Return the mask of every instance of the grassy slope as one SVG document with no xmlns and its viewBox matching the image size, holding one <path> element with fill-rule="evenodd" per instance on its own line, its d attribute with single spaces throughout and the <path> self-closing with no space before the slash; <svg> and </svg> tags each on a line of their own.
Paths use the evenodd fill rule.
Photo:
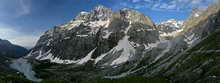
<svg viewBox="0 0 220 83">
<path fill-rule="evenodd" d="M 118 79 L 112 79 L 98 78 L 97 79 L 83 82 L 81 83 L 172 83 L 170 81 L 164 78 L 160 77 L 151 78 L 147 78 L 140 76 L 127 76 L 129 77 L 125 77 Z"/>
<path fill-rule="evenodd" d="M 220 69 L 219 71 L 220 66 L 220 52 L 217 50 L 220 50 L 220 30 L 218 30 L 218 31 L 209 36 L 208 38 L 201 42 L 197 45 L 188 51 L 183 55 L 181 56 L 177 62 L 176 62 L 174 67 L 172 68 L 175 68 L 173 72 L 168 76 L 173 77 L 177 80 L 176 81 L 184 80 L 186 82 L 200 82 L 201 79 L 207 81 L 219 81 L 214 78 L 209 78 L 212 76 L 220 77 Z"/>
<path fill-rule="evenodd" d="M 0 83 L 34 83 L 30 81 L 26 79 L 25 80 L 23 76 L 15 75 L 0 75 Z"/>
<path fill-rule="evenodd" d="M 111 79 L 101 78 L 97 78 L 93 80 L 91 80 L 80 82 L 81 83 L 171 83 L 170 81 L 162 77 L 147 78 L 140 76 L 128 76 L 130 77 L 126 77 L 118 79 Z M 0 75 L 0 83 L 36 83 L 31 81 L 30 81 L 26 79 L 22 76 L 16 75 Z M 65 81 L 59 80 L 55 80 L 56 79 L 52 80 L 44 80 L 39 83 L 76 83 L 74 82 Z"/>
</svg>

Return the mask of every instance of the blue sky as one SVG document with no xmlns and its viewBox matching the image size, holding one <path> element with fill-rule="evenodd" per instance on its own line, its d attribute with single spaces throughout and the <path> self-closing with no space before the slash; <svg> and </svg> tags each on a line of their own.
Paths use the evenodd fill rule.
<svg viewBox="0 0 220 83">
<path fill-rule="evenodd" d="M 98 5 L 103 5 L 107 7 L 111 8 L 116 11 L 122 8 L 126 8 L 138 10 L 139 11 L 150 17 L 156 23 L 173 18 L 179 20 L 183 20 L 187 18 L 192 8 L 206 9 L 209 5 L 217 2 L 217 0 L 0 0 L 0 38 L 2 39 L 6 39 L 12 42 L 12 43 L 20 45 L 26 47 L 33 47 L 38 39 L 45 31 L 54 26 L 66 23 L 79 13 L 81 11 L 89 11 L 93 8 Z"/>
</svg>

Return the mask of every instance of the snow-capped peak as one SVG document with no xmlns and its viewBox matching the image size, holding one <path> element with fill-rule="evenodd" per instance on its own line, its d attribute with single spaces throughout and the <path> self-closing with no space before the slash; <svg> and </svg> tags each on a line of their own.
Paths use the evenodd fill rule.
<svg viewBox="0 0 220 83">
<path fill-rule="evenodd" d="M 168 37 L 166 36 L 173 36 L 177 34 L 178 33 L 183 31 L 182 26 L 183 28 L 183 21 L 178 21 L 174 19 L 169 19 L 169 20 L 161 22 L 161 23 L 156 26 L 158 27 L 160 34 L 160 36 L 164 37 L 164 36 Z"/>
<path fill-rule="evenodd" d="M 166 23 L 174 23 L 178 22 L 174 19 L 170 19 L 166 21 L 164 22 Z"/>
<path fill-rule="evenodd" d="M 109 19 L 109 18 L 112 14 L 113 12 L 111 8 L 107 8 L 101 5 L 98 6 L 91 11 L 90 14 L 90 20 L 93 21 L 105 20 Z"/>
<path fill-rule="evenodd" d="M 204 11 L 197 9 L 193 9 L 191 15 L 193 17 L 199 17 L 202 13 Z"/>
<path fill-rule="evenodd" d="M 79 13 L 83 15 L 90 13 L 89 12 L 83 11 Z"/>
<path fill-rule="evenodd" d="M 194 17 L 199 17 L 200 16 L 197 12 L 196 14 L 195 12 Z"/>
<path fill-rule="evenodd" d="M 175 19 L 170 19 L 166 21 L 162 21 L 160 24 L 170 25 L 172 25 L 170 26 L 174 25 L 176 25 L 174 26 L 179 28 L 182 24 L 183 26 L 183 21 L 178 21 Z"/>
<path fill-rule="evenodd" d="M 100 11 L 106 8 L 106 7 L 103 6 L 103 5 L 99 5 L 97 6 L 92 10 Z"/>
</svg>

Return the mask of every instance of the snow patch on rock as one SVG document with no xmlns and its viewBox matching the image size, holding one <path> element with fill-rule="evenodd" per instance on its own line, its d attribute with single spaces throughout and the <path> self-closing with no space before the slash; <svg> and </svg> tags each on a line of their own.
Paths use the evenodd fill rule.
<svg viewBox="0 0 220 83">
<path fill-rule="evenodd" d="M 128 41 L 129 36 L 125 36 L 122 40 L 119 41 L 117 46 L 113 48 L 113 50 L 118 51 L 123 50 L 120 56 L 121 57 L 119 57 L 112 62 L 111 65 L 115 65 L 120 64 L 126 62 L 135 54 L 135 50 L 133 46 L 132 48 L 132 46 L 129 41 L 129 39 Z"/>
<path fill-rule="evenodd" d="M 89 35 L 75 35 L 78 37 L 87 37 Z"/>
<path fill-rule="evenodd" d="M 159 35 L 162 37 L 174 37 L 179 33 L 183 31 L 185 29 L 181 29 L 174 31 L 170 33 L 163 33 Z"/>
<path fill-rule="evenodd" d="M 104 31 L 105 33 L 106 34 L 102 37 L 105 39 L 108 39 L 112 32 L 110 32 L 108 30 Z"/>
<path fill-rule="evenodd" d="M 101 56 L 97 57 L 95 60 L 95 64 L 96 64 L 105 57 L 108 53 L 103 53 L 105 54 L 101 54 Z"/>
<path fill-rule="evenodd" d="M 196 44 L 196 40 L 197 41 L 201 38 L 197 37 L 195 36 L 197 35 L 193 34 L 189 36 L 184 36 L 187 37 L 183 40 L 189 45 L 189 47 L 193 45 L 195 42 Z"/>
<path fill-rule="evenodd" d="M 158 46 L 161 42 L 159 41 L 154 42 L 156 43 L 152 43 L 144 44 L 145 50 L 148 49 L 150 49 Z"/>
<path fill-rule="evenodd" d="M 104 27 L 104 28 L 108 27 L 109 23 L 110 25 L 110 20 L 102 21 L 104 20 L 101 20 L 97 21 L 93 21 L 89 22 L 89 25 L 87 26 L 94 27 Z"/>
<path fill-rule="evenodd" d="M 82 20 L 73 20 L 71 21 L 67 24 L 66 24 L 59 26 L 62 28 L 66 28 L 67 30 L 71 30 L 76 27 L 78 27 L 81 23 L 85 22 Z"/>
<path fill-rule="evenodd" d="M 39 59 L 42 60 L 50 60 L 50 62 L 61 64 L 70 64 L 79 62 L 79 60 L 66 60 L 68 59 L 64 60 L 63 60 L 57 57 L 53 56 L 53 54 L 49 52 L 47 52 L 46 55 L 47 56 Z"/>
<path fill-rule="evenodd" d="M 77 64 L 83 64 L 87 62 L 92 59 L 92 55 L 93 53 L 96 49 L 96 48 L 92 50 L 88 55 L 81 59 L 80 60 Z"/>
</svg>

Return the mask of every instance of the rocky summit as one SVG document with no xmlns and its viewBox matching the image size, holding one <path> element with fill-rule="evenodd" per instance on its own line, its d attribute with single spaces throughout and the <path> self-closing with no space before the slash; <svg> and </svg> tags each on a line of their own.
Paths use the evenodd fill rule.
<svg viewBox="0 0 220 83">
<path fill-rule="evenodd" d="M 38 41 L 35 47 L 30 50 L 30 52 L 21 60 L 25 59 L 25 64 L 32 65 L 33 67 L 34 74 L 24 74 L 25 76 L 47 80 L 62 80 L 68 83 L 74 82 L 79 83 L 86 81 L 97 83 L 107 83 L 117 81 L 130 80 L 130 78 L 137 79 L 148 78 L 144 80 L 155 82 L 164 83 L 211 83 L 209 82 L 218 83 L 220 76 L 219 65 L 220 45 L 219 41 L 220 23 L 220 3 L 211 6 L 206 10 L 202 10 L 194 9 L 189 17 L 185 20 L 179 21 L 172 19 L 156 24 L 147 16 L 137 11 L 128 9 L 123 9 L 116 11 L 113 10 L 100 5 L 94 8 L 90 12 L 86 11 L 81 12 L 74 18 L 65 24 L 56 26 L 50 29 L 43 34 Z"/>
</svg>

